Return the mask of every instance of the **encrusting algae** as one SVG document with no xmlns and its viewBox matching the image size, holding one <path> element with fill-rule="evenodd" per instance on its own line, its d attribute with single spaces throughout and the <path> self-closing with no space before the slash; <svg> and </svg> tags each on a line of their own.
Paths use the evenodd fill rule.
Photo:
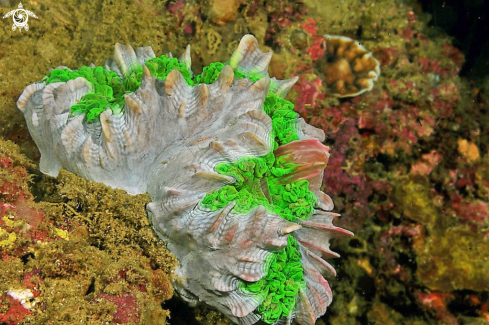
<svg viewBox="0 0 489 325">
<path fill-rule="evenodd" d="M 64 170 L 57 180 L 43 178 L 42 183 L 32 184 L 32 177 L 39 179 L 35 166 L 19 153 L 16 145 L 0 139 L 0 186 L 2 193 L 0 228 L 0 279 L 1 302 L 0 321 L 15 325 L 20 321 L 40 324 L 53 321 L 65 323 L 126 323 L 165 324 L 170 312 L 161 308 L 161 303 L 172 296 L 173 289 L 169 279 L 176 263 L 175 259 L 151 230 L 143 205 L 149 201 L 147 195 L 129 196 L 123 191 L 110 189 L 106 186 L 85 180 Z M 30 191 L 36 192 L 39 185 L 48 190 L 34 200 Z M 20 298 L 24 296 L 29 298 L 25 301 Z"/>
</svg>

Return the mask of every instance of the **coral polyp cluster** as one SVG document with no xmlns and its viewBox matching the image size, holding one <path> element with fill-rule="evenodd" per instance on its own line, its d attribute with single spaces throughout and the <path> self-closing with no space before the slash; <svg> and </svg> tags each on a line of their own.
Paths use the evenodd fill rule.
<svg viewBox="0 0 489 325">
<path fill-rule="evenodd" d="M 252 324 L 260 320 L 270 323 L 291 323 L 294 318 L 301 324 L 313 324 L 332 302 L 332 293 L 324 276 L 335 275 L 334 269 L 322 258 L 339 256 L 329 249 L 329 239 L 352 234 L 348 231 L 333 226 L 332 222 L 338 215 L 330 212 L 334 203 L 320 188 L 330 149 L 322 144 L 324 132 L 309 125 L 293 111 L 293 104 L 283 98 L 298 79 L 278 80 L 267 76 L 271 53 L 262 53 L 255 38 L 248 34 L 243 38 L 227 64 L 215 63 L 205 68 L 199 76 L 191 72 L 190 47 L 177 61 L 171 54 L 156 57 L 150 47 L 134 49 L 116 44 L 114 60 L 107 60 L 104 67 L 85 67 L 78 70 L 56 69 L 40 82 L 27 86 L 17 103 L 24 115 L 31 134 L 41 152 L 41 171 L 53 176 L 63 167 L 86 178 L 125 190 L 132 194 L 148 192 L 152 201 L 146 208 L 156 233 L 168 243 L 168 247 L 181 263 L 175 270 L 174 286 L 181 296 L 191 303 L 204 302 L 218 309 L 237 324 Z"/>
<path fill-rule="evenodd" d="M 81 100 L 71 107 L 72 116 L 76 116 L 82 114 L 86 115 L 87 122 L 94 122 L 102 112 L 108 107 L 116 114 L 120 111 L 123 106 L 123 96 L 125 92 L 125 88 L 120 77 L 115 72 L 104 69 L 101 67 L 88 67 L 84 66 L 78 70 L 72 71 L 66 68 L 60 69 L 55 69 L 48 74 L 43 80 L 47 85 L 56 82 L 66 82 L 81 77 L 87 80 L 92 87 L 92 92 L 85 95 Z"/>
<path fill-rule="evenodd" d="M 326 66 L 324 70 L 324 80 L 330 92 L 339 97 L 351 97 L 359 95 L 367 91 L 372 90 L 374 83 L 380 74 L 380 63 L 359 42 L 344 36 L 323 35 L 326 39 L 326 53 L 325 51 Z"/>
</svg>

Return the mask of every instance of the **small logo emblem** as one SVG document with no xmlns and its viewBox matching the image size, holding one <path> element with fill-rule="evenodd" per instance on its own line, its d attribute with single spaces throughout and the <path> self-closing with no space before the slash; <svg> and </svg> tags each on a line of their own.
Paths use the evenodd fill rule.
<svg viewBox="0 0 489 325">
<path fill-rule="evenodd" d="M 13 17 L 13 21 L 12 30 L 15 31 L 18 27 L 20 32 L 21 31 L 23 27 L 27 32 L 29 29 L 29 27 L 27 23 L 28 21 L 28 16 L 38 19 L 38 17 L 32 12 L 28 10 L 23 9 L 23 5 L 19 2 L 18 9 L 13 10 L 4 15 L 3 18 L 4 19 L 11 16 Z"/>
</svg>

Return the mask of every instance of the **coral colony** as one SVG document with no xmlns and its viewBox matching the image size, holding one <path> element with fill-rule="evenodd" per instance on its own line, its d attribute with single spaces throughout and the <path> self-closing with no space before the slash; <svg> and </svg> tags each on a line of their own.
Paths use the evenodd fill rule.
<svg viewBox="0 0 489 325">
<path fill-rule="evenodd" d="M 324 35 L 327 43 L 326 52 L 325 82 L 330 93 L 340 97 L 352 97 L 371 90 L 380 73 L 380 64 L 359 42 L 343 36 Z"/>
<path fill-rule="evenodd" d="M 216 308 L 238 324 L 252 324 L 260 320 L 269 324 L 286 323 L 314 324 L 316 319 L 325 313 L 332 300 L 332 293 L 324 276 L 335 276 L 335 270 L 322 258 L 339 256 L 328 248 L 330 238 L 353 235 L 349 231 L 333 226 L 332 222 L 338 215 L 331 212 L 334 203 L 320 188 L 330 149 L 322 144 L 324 132 L 309 125 L 295 113 L 293 104 L 283 98 L 298 79 L 278 80 L 267 76 L 271 53 L 262 53 L 254 36 L 245 35 L 226 64 L 214 63 L 204 68 L 202 75 L 193 75 L 191 70 L 190 47 L 178 60 L 170 54 L 156 57 L 150 47 L 136 49 L 116 43 L 114 60 L 107 60 L 104 67 L 83 67 L 77 70 L 60 67 L 51 71 L 42 81 L 27 86 L 16 104 L 24 114 L 29 130 L 41 153 L 41 171 L 55 177 L 62 167 L 84 177 L 134 194 L 148 192 L 153 200 L 146 208 L 156 232 L 165 241 L 181 263 L 175 272 L 174 285 L 182 298 L 192 303 L 203 302 Z M 337 92 L 351 95 L 361 92 L 352 85 L 335 85 Z M 345 60 L 336 58 L 339 44 L 331 58 L 345 70 Z M 367 88 L 373 86 L 360 75 L 358 84 Z M 375 80 L 380 70 L 366 77 Z"/>
</svg>

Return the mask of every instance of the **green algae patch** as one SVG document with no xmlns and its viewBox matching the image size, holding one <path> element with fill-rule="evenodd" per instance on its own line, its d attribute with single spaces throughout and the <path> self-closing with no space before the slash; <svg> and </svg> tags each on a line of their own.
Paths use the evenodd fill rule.
<svg viewBox="0 0 489 325">
<path fill-rule="evenodd" d="M 481 234 L 475 236 L 470 226 L 466 225 L 461 225 L 434 231 L 428 236 L 421 236 L 415 241 L 414 248 L 417 253 L 417 259 L 418 267 L 416 272 L 419 278 L 424 285 L 432 290 L 447 292 L 458 290 L 489 291 L 489 279 L 486 274 L 489 274 L 489 238 Z"/>
<path fill-rule="evenodd" d="M 199 325 L 231 325 L 235 324 L 220 312 L 204 304 L 200 304 L 193 308 L 192 308 L 195 315 L 195 319 L 197 320 Z M 171 317 L 176 317 L 173 313 Z M 183 313 L 187 312 L 184 309 Z"/>
<path fill-rule="evenodd" d="M 456 290 L 465 290 L 484 291 L 489 290 L 489 282 L 485 276 L 488 272 L 489 240 L 483 233 L 475 230 L 468 224 L 460 223 L 456 215 L 447 212 L 441 213 L 435 205 L 426 176 L 417 175 L 413 176 L 400 178 L 394 188 L 394 195 L 393 200 L 402 210 L 403 215 L 421 224 L 425 230 L 422 235 L 417 236 L 412 247 L 416 253 L 417 268 L 416 273 L 419 279 L 428 289 L 448 292 Z"/>
<path fill-rule="evenodd" d="M 149 195 L 143 194 L 134 196 L 127 194 L 124 190 L 113 189 L 100 183 L 89 181 L 69 172 L 62 170 L 57 179 L 54 193 L 46 198 L 46 201 L 63 202 L 66 209 L 87 226 L 90 230 L 90 237 L 93 244 L 110 250 L 116 254 L 120 254 L 129 247 L 136 249 L 153 261 L 157 267 L 163 270 L 168 275 L 176 264 L 175 258 L 166 248 L 164 244 L 153 232 L 144 207 L 150 202 Z"/>
<path fill-rule="evenodd" d="M 36 165 L 29 159 L 24 156 L 21 152 L 18 146 L 13 142 L 8 140 L 4 140 L 4 139 L 0 137 L 0 155 L 4 155 L 4 156 L 8 157 L 14 166 L 23 166 L 29 168 L 35 168 Z M 30 179 L 25 179 L 28 180 Z"/>
<path fill-rule="evenodd" d="M 43 281 L 44 290 L 55 293 L 47 302 L 46 320 L 52 318 L 73 322 L 88 318 L 103 322 L 120 323 L 125 320 L 143 324 L 165 324 L 169 313 L 161 308 L 161 302 L 169 299 L 174 292 L 169 280 L 176 261 L 152 230 L 143 206 L 150 201 L 147 195 L 132 196 L 120 190 L 114 190 L 102 184 L 89 181 L 63 170 L 54 182 L 53 193 L 46 193 L 45 200 L 38 204 L 54 222 L 54 226 L 61 227 L 68 223 L 69 240 L 54 241 L 35 250 L 35 260 L 41 266 L 42 274 L 47 280 Z M 128 305 L 127 310 L 134 313 L 135 317 L 127 319 L 121 317 L 122 303 Z M 77 307 L 81 312 L 74 312 Z"/>
<path fill-rule="evenodd" d="M 413 319 L 406 319 L 401 313 L 389 308 L 388 305 L 385 304 L 376 299 L 369 308 L 367 315 L 369 322 L 374 324 L 393 325 L 401 324 L 410 325 L 422 325 L 426 324 L 425 321 Z M 338 322 L 332 322 L 332 324 L 345 324 L 344 320 L 338 319 Z"/>
<path fill-rule="evenodd" d="M 16 315 L 22 318 L 22 323 L 46 324 L 51 322 L 64 323 L 115 323 L 166 324 L 169 312 L 163 309 L 161 303 L 171 298 L 173 290 L 170 280 L 176 260 L 152 231 L 143 206 L 150 200 L 147 195 L 133 196 L 87 180 L 62 170 L 58 179 L 41 176 L 32 163 L 20 154 L 17 145 L 0 139 L 0 185 L 3 205 L 0 214 L 0 316 L 16 313 L 7 293 L 13 291 L 32 294 L 30 312 Z M 28 172 L 35 172 L 43 181 L 31 184 L 32 175 Z M 35 201 L 32 192 L 42 193 Z"/>
<path fill-rule="evenodd" d="M 413 177 L 404 177 L 398 180 L 395 185 L 394 199 L 398 205 L 402 210 L 402 213 L 409 218 L 428 227 L 433 227 L 437 221 L 439 212 L 434 204 L 433 204 L 429 190 L 428 181 L 424 176 L 415 176 Z"/>
</svg>

